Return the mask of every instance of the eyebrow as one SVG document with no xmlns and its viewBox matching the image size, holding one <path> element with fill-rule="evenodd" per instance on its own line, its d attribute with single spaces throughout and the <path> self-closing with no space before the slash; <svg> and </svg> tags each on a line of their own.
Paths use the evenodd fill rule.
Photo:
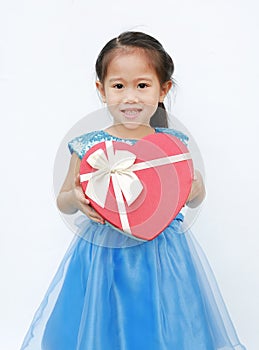
<svg viewBox="0 0 259 350">
<path fill-rule="evenodd" d="M 117 81 L 124 81 L 125 79 L 121 77 L 111 77 L 109 80 L 110 83 Z M 138 81 L 143 80 L 151 82 L 152 80 L 152 78 L 143 76 L 144 77 L 140 77 L 136 79 L 134 79 L 134 81 Z"/>
</svg>

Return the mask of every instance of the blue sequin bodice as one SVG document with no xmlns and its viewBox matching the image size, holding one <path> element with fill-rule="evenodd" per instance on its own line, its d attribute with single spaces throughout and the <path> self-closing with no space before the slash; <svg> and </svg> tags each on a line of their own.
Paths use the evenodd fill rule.
<svg viewBox="0 0 259 350">
<path fill-rule="evenodd" d="M 138 141 L 137 140 L 131 139 L 125 139 L 110 135 L 110 134 L 103 130 L 98 130 L 100 131 L 95 131 L 84 134 L 75 138 L 68 143 L 68 146 L 71 153 L 75 152 L 81 160 L 86 152 L 92 147 L 96 144 L 105 141 L 111 140 L 123 142 L 127 143 L 131 145 Z M 154 129 L 156 133 L 166 133 L 175 136 L 181 140 L 186 146 L 188 142 L 188 136 L 179 131 L 173 129 L 163 128 L 158 128 L 158 127 Z"/>
</svg>

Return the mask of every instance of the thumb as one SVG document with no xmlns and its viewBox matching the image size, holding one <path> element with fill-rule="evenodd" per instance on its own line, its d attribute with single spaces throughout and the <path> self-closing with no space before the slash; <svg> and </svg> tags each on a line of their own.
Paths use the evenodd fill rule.
<svg viewBox="0 0 259 350">
<path fill-rule="evenodd" d="M 80 186 L 80 174 L 77 174 L 75 178 L 75 184 L 76 186 Z"/>
</svg>

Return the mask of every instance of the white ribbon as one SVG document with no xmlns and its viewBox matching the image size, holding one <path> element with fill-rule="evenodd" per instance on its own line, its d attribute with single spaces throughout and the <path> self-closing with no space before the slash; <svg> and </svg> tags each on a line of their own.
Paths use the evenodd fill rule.
<svg viewBox="0 0 259 350">
<path fill-rule="evenodd" d="M 98 171 L 80 175 L 80 182 L 88 181 L 88 182 L 85 192 L 87 196 L 93 200 L 100 206 L 104 208 L 111 178 L 121 223 L 123 231 L 132 235 L 128 219 L 123 195 L 129 207 L 138 197 L 143 189 L 142 183 L 134 172 L 136 171 L 186 160 L 191 159 L 190 153 L 185 153 L 177 155 L 169 156 L 135 164 L 136 155 L 126 150 L 118 150 L 114 153 L 112 141 L 106 141 L 107 158 L 103 149 L 98 149 L 89 156 L 86 161 L 94 168 Z"/>
</svg>

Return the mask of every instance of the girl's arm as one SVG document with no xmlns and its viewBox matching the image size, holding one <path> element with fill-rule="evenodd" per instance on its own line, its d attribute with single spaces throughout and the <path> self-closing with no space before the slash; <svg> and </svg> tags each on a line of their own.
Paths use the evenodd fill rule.
<svg viewBox="0 0 259 350">
<path fill-rule="evenodd" d="M 89 200 L 85 198 L 85 196 L 80 184 L 79 171 L 81 161 L 77 155 L 73 152 L 71 159 L 68 172 L 64 182 L 57 198 L 57 205 L 60 211 L 66 214 L 73 214 L 79 210 L 86 215 L 91 219 L 97 222 L 104 223 L 104 219 L 89 205 Z"/>
<path fill-rule="evenodd" d="M 206 194 L 205 188 L 202 176 L 200 172 L 196 170 L 195 171 L 195 177 L 193 181 L 191 191 L 186 203 L 187 206 L 191 208 L 194 208 L 200 205 L 204 199 Z"/>
</svg>

